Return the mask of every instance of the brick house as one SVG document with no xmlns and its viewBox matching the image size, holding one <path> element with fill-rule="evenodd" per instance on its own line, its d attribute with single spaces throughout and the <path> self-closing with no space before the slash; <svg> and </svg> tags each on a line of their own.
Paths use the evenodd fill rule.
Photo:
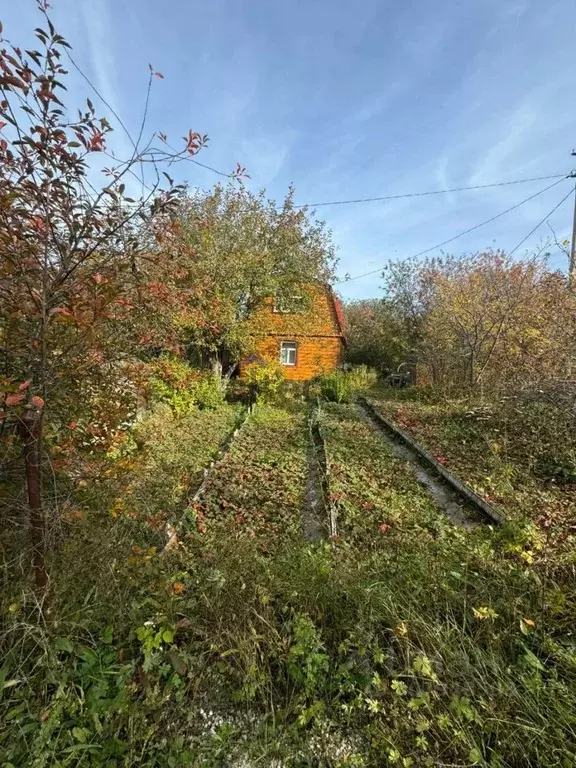
<svg viewBox="0 0 576 768">
<path fill-rule="evenodd" d="M 247 365 L 253 362 L 266 362 L 277 361 L 284 367 L 286 380 L 299 381 L 309 380 L 320 374 L 334 370 L 341 362 L 345 342 L 342 306 L 329 285 L 318 285 L 308 287 L 302 291 L 302 295 L 268 299 L 255 318 L 256 336 L 255 351 L 240 363 L 240 377 Z"/>
</svg>

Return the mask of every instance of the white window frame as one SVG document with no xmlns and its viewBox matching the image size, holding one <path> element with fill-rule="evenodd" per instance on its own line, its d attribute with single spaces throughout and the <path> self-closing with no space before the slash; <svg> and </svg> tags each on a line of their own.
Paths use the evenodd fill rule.
<svg viewBox="0 0 576 768">
<path fill-rule="evenodd" d="M 298 349 L 298 343 L 295 341 L 280 341 L 280 363 L 283 365 L 293 367 L 297 365 Z M 286 352 L 285 359 L 284 358 L 284 352 Z"/>
<path fill-rule="evenodd" d="M 273 309 L 275 313 L 289 314 L 296 313 L 300 313 L 304 312 L 304 297 L 300 295 L 294 295 L 292 296 L 276 296 L 274 300 Z M 296 308 L 299 301 L 303 304 L 301 308 Z"/>
</svg>

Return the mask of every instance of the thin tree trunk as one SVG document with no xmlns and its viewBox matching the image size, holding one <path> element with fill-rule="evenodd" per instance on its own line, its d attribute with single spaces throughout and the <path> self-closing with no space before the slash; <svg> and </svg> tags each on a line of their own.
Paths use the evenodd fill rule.
<svg viewBox="0 0 576 768">
<path fill-rule="evenodd" d="M 32 562 L 36 586 L 45 589 L 48 579 L 45 560 L 45 520 L 41 502 L 41 494 L 40 449 L 42 438 L 42 413 L 25 413 L 19 424 L 19 433 L 23 443 L 23 449 L 30 516 L 30 536 L 33 549 L 33 555 Z"/>
<path fill-rule="evenodd" d="M 213 373 L 216 378 L 221 379 L 222 377 L 222 368 L 223 370 L 222 362 L 219 355 L 217 354 L 212 355 L 210 360 L 211 366 Z"/>
</svg>

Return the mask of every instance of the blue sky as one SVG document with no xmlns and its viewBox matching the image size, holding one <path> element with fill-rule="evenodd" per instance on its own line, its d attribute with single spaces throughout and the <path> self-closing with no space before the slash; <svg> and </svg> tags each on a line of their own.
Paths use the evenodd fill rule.
<svg viewBox="0 0 576 768">
<path fill-rule="evenodd" d="M 136 134 L 141 116 L 150 61 L 166 78 L 155 82 L 147 128 L 162 130 L 176 143 L 190 128 L 209 135 L 210 143 L 197 159 L 228 172 L 239 162 L 247 168 L 253 189 L 265 187 L 272 198 L 281 199 L 293 181 L 298 203 L 376 196 L 481 184 L 571 171 L 576 162 L 569 154 L 576 145 L 576 69 L 574 62 L 575 0 L 359 0 L 353 4 L 339 0 L 162 0 L 52 0 L 52 18 L 74 47 L 73 56 Z M 339 274 L 358 274 L 375 269 L 389 258 L 408 257 L 496 214 L 551 183 L 542 181 L 494 189 L 318 209 L 332 230 L 340 259 Z M 447 247 L 452 254 L 492 246 L 510 249 L 570 190 L 567 180 L 512 213 Z M 38 19 L 33 0 L 15 0 L 0 10 L 5 36 L 25 46 Z M 344 298 L 379 295 L 377 275 L 339 285 Z M 177 169 L 176 178 L 207 188 L 219 178 L 188 162 Z M 570 233 L 572 212 L 569 198 L 549 220 L 560 238 Z M 69 84 L 72 98 L 92 95 L 75 75 Z M 550 232 L 543 226 L 524 246 L 534 245 Z M 125 140 L 119 131 L 114 139 L 116 151 L 122 153 Z M 565 268 L 565 259 L 555 253 L 552 264 Z"/>
</svg>

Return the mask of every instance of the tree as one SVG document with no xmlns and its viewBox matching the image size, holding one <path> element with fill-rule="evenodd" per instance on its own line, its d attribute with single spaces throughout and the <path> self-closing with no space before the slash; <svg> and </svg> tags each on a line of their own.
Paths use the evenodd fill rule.
<svg viewBox="0 0 576 768">
<path fill-rule="evenodd" d="M 563 370 L 565 377 L 573 368 L 575 346 L 574 299 L 561 275 L 547 270 L 547 256 L 544 247 L 525 260 L 515 261 L 500 251 L 489 251 L 457 258 L 447 257 L 391 265 L 385 275 L 387 279 L 386 289 L 389 302 L 412 337 L 420 365 L 428 369 L 432 383 L 436 385 L 473 389 L 479 386 L 495 388 L 560 375 Z"/>
<path fill-rule="evenodd" d="M 344 306 L 347 340 L 345 357 L 346 361 L 353 364 L 363 364 L 383 369 L 394 370 L 406 359 L 407 354 L 411 351 L 410 342 L 400 318 L 388 301 L 380 299 L 364 299 L 349 302 Z"/>
<path fill-rule="evenodd" d="M 182 287 L 190 290 L 186 317 L 179 316 L 174 319 L 188 336 L 190 347 L 196 355 L 208 360 L 216 374 L 224 377 L 224 381 L 232 375 L 241 356 L 251 349 L 259 310 L 269 296 L 306 294 L 305 286 L 318 281 L 331 281 L 334 265 L 334 250 L 329 234 L 322 223 L 312 220 L 305 209 L 294 209 L 292 188 L 280 208 L 262 193 L 254 194 L 243 187 L 225 186 L 217 186 L 210 192 L 199 191 L 183 199 L 176 216 L 166 223 L 158 242 L 158 248 L 169 257 L 180 275 Z"/>
<path fill-rule="evenodd" d="M 63 61 L 70 46 L 55 29 L 47 14 L 47 3 L 37 3 L 46 27 L 35 30 L 40 49 L 25 51 L 5 40 L 0 55 L 0 333 L 4 435 L 17 431 L 23 443 L 30 506 L 34 569 L 38 586 L 45 586 L 47 578 L 44 561 L 44 517 L 41 505 L 41 465 L 46 421 L 52 436 L 74 417 L 91 383 L 118 380 L 118 364 L 134 350 L 150 317 L 173 316 L 173 301 L 185 298 L 162 288 L 166 269 L 160 254 L 152 254 L 141 243 L 142 228 L 152 231 L 152 223 L 166 216 L 175 205 L 182 189 L 172 184 L 164 191 L 160 185 L 160 166 L 164 161 L 175 162 L 196 154 L 207 139 L 190 130 L 181 152 L 162 147 L 167 137 L 156 134 L 144 139 L 146 111 L 130 157 L 118 161 L 106 147 L 112 127 L 106 118 L 99 119 L 91 101 L 72 118 L 63 103 L 66 72 Z M 98 187 L 88 164 L 95 154 L 110 158 L 103 185 Z M 145 194 L 137 199 L 128 197 L 127 185 L 134 178 Z M 147 98 L 155 76 L 162 76 L 150 68 Z M 152 184 L 145 182 L 145 168 L 152 172 Z"/>
</svg>

